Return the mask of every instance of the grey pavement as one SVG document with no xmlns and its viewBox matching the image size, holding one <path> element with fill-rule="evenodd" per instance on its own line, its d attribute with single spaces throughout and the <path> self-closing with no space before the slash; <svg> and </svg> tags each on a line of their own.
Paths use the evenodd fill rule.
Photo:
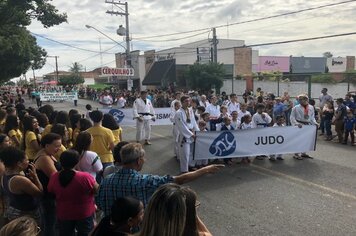
<svg viewBox="0 0 356 236">
<path fill-rule="evenodd" d="M 216 174 L 205 176 L 187 185 L 196 191 L 201 204 L 198 210 L 199 215 L 212 233 L 216 236 L 253 235 L 356 235 L 356 147 L 347 146 L 331 142 L 327 142 L 319 138 L 317 142 L 317 151 L 310 153 L 314 158 L 301 161 L 293 159 L 291 155 L 285 155 L 285 160 L 273 162 L 266 160 L 255 160 L 250 164 L 235 164 L 224 168 Z M 179 164 L 173 157 L 173 141 L 171 135 L 171 126 L 152 126 L 152 145 L 145 147 L 147 160 L 143 169 L 143 173 L 166 174 L 174 175 L 179 173 Z M 135 127 L 123 127 L 123 136 L 125 140 L 134 141 L 135 133 Z M 65 102 L 63 103 L 50 103 L 60 110 L 75 108 L 71 103 Z M 85 104 L 90 103 L 96 107 L 100 107 L 99 104 L 79 99 L 78 111 L 85 112 Z"/>
</svg>

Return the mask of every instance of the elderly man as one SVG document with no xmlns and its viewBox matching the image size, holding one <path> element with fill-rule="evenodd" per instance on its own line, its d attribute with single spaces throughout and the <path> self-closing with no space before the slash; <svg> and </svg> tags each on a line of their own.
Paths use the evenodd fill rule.
<svg viewBox="0 0 356 236">
<path fill-rule="evenodd" d="M 140 97 L 136 99 L 133 105 L 133 118 L 136 119 L 136 141 L 139 142 L 143 139 L 141 138 L 144 137 L 145 141 L 145 145 L 150 145 L 150 139 L 151 129 L 150 120 L 156 121 L 155 120 L 155 112 L 153 108 L 153 106 L 151 102 L 147 97 L 147 91 L 141 91 L 140 96 Z"/>
<path fill-rule="evenodd" d="M 124 166 L 120 170 L 104 179 L 101 184 L 99 190 L 96 200 L 97 205 L 104 211 L 105 216 L 110 215 L 111 207 L 117 198 L 127 196 L 131 196 L 141 200 L 146 207 L 149 200 L 158 187 L 164 184 L 169 183 L 183 184 L 192 181 L 205 174 L 218 172 L 217 171 L 225 165 L 210 165 L 193 172 L 186 173 L 178 176 L 169 176 L 171 175 L 162 176 L 147 174 L 142 174 L 138 172 L 141 171 L 145 161 L 145 152 L 140 143 L 131 143 L 124 146 L 120 151 L 122 164 Z"/>
<path fill-rule="evenodd" d="M 302 94 L 298 96 L 298 98 L 299 104 L 292 108 L 290 119 L 291 125 L 300 127 L 301 129 L 303 125 L 318 125 L 317 121 L 316 123 L 314 108 L 313 106 L 309 105 L 309 99 L 307 95 L 303 94 Z M 305 153 L 298 154 L 300 153 L 295 153 L 293 157 L 298 160 L 302 160 L 305 158 L 309 158 L 313 158 Z"/>
</svg>

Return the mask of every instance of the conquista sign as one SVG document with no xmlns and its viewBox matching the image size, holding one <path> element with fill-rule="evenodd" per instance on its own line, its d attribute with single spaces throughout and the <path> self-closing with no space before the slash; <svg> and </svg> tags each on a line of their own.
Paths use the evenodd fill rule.
<svg viewBox="0 0 356 236">
<path fill-rule="evenodd" d="M 101 70 L 101 76 L 134 76 L 134 69 L 132 68 L 117 68 L 103 67 Z"/>
</svg>

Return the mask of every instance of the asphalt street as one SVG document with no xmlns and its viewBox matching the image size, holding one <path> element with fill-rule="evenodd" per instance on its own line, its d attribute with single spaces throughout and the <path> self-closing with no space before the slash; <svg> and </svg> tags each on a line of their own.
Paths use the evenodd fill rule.
<svg viewBox="0 0 356 236">
<path fill-rule="evenodd" d="M 285 161 L 254 160 L 251 164 L 235 164 L 224 168 L 216 174 L 205 176 L 187 185 L 196 191 L 201 204 L 198 210 L 199 215 L 212 233 L 216 236 L 257 235 L 356 235 L 356 148 L 326 141 L 319 137 L 317 143 L 317 150 L 309 154 L 315 158 L 300 161 L 293 159 L 291 155 L 285 155 Z M 175 175 L 179 173 L 179 164 L 173 157 L 173 142 L 170 126 L 152 126 L 152 145 L 145 147 L 147 160 L 142 173 L 165 174 Z M 123 127 L 123 139 L 134 142 L 135 132 L 135 127 Z M 67 102 L 61 103 L 52 103 L 57 110 L 67 110 L 75 108 L 72 103 Z M 85 100 L 79 100 L 77 109 L 84 113 L 86 104 L 91 103 L 94 108 L 101 105 Z"/>
</svg>

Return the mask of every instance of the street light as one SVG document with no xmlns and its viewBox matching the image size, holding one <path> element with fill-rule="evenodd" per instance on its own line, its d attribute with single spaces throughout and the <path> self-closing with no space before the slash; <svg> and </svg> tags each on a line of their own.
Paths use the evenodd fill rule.
<svg viewBox="0 0 356 236">
<path fill-rule="evenodd" d="M 93 29 L 106 37 L 119 45 L 124 49 L 125 49 L 125 51 L 128 49 L 119 42 L 115 40 L 106 34 L 94 27 L 89 25 L 85 25 L 85 27 L 89 29 Z"/>
</svg>

